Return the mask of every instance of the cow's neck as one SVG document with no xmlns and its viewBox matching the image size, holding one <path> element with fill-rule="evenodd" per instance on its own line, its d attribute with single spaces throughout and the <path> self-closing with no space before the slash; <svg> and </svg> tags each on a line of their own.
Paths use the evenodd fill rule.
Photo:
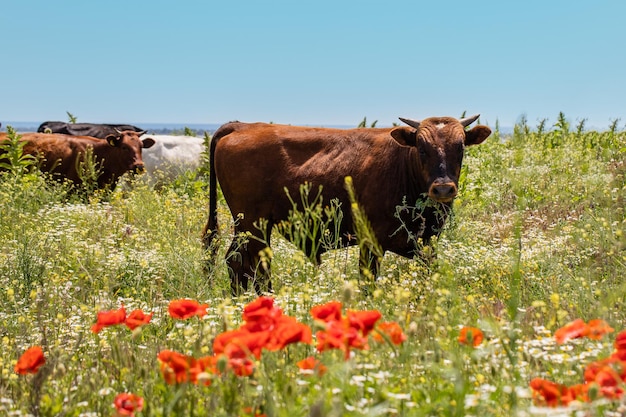
<svg viewBox="0 0 626 417">
<path fill-rule="evenodd" d="M 426 201 L 426 194 L 428 190 L 426 182 L 420 175 L 418 165 L 419 167 L 419 159 L 418 150 L 413 147 L 406 149 L 405 163 L 402 164 L 403 168 L 405 171 L 406 180 L 407 198 L 409 202 Z"/>
</svg>

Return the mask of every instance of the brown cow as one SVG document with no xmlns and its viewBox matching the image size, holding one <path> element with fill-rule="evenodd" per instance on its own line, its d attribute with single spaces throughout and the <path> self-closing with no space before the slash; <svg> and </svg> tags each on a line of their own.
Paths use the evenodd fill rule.
<svg viewBox="0 0 626 417">
<path fill-rule="evenodd" d="M 477 115 L 459 120 L 448 117 L 427 118 L 421 122 L 403 119 L 410 127 L 342 129 L 300 127 L 272 124 L 231 122 L 220 127 L 214 134 L 210 149 L 210 197 L 209 218 L 203 232 L 204 246 L 215 250 L 212 243 L 218 231 L 216 201 L 217 179 L 235 221 L 235 236 L 226 255 L 233 294 L 238 294 L 241 286 L 247 290 L 248 278 L 253 279 L 257 293 L 264 289 L 272 290 L 269 275 L 269 262 L 260 262 L 259 253 L 268 245 L 272 226 L 288 219 L 292 205 L 285 191 L 298 202 L 299 186 L 306 182 L 316 188 L 321 185 L 325 204 L 337 198 L 343 209 L 343 220 L 337 229 L 344 244 L 355 244 L 348 238 L 355 233 L 349 199 L 345 186 L 345 178 L 351 175 L 358 204 L 368 220 L 382 250 L 411 258 L 417 254 L 416 241 L 420 237 L 426 243 L 441 231 L 457 192 L 464 147 L 482 143 L 492 132 L 487 126 L 478 125 L 469 130 L 464 129 L 478 119 Z M 380 260 L 362 248 L 360 256 L 361 269 L 368 268 L 376 278 Z M 252 236 L 243 247 L 237 237 L 240 232 L 249 232 Z M 255 224 L 260 218 L 268 221 L 265 230 L 259 231 Z M 307 254 L 317 260 L 324 249 L 317 244 L 318 252 Z M 419 213 L 406 206 L 420 207 Z"/>
<path fill-rule="evenodd" d="M 97 180 L 99 189 L 108 186 L 114 190 L 117 179 L 128 171 L 138 172 L 144 169 L 142 158 L 142 148 L 148 148 L 154 145 L 154 140 L 150 138 L 138 139 L 143 132 L 125 131 L 114 135 L 110 135 L 104 140 L 86 136 L 72 136 L 63 134 L 25 133 L 21 135 L 21 140 L 26 143 L 23 149 L 24 153 L 34 155 L 41 159 L 39 166 L 42 171 L 51 173 L 56 176 L 67 179 L 77 184 L 81 183 L 81 178 L 79 174 L 79 164 L 83 159 L 88 147 L 92 148 L 95 161 L 101 172 Z M 3 132 L 0 136 L 0 142 L 7 138 L 7 134 Z"/>
</svg>

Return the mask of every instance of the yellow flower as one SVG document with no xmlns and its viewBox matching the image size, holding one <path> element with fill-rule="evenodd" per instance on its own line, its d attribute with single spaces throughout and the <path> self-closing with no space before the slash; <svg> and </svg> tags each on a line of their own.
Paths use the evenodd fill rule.
<svg viewBox="0 0 626 417">
<path fill-rule="evenodd" d="M 550 300 L 554 306 L 558 306 L 560 301 L 560 297 L 559 294 L 555 293 L 554 293 L 550 295 Z"/>
</svg>

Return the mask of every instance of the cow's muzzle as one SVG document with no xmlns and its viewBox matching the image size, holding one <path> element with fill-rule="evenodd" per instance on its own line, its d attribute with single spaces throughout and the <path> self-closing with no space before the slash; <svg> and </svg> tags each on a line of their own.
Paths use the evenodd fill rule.
<svg viewBox="0 0 626 417">
<path fill-rule="evenodd" d="M 144 165 L 142 164 L 138 164 L 134 166 L 133 166 L 131 170 L 133 174 L 141 174 L 145 173 L 146 170 Z"/>
<path fill-rule="evenodd" d="M 429 190 L 429 196 L 432 200 L 443 203 L 447 203 L 452 201 L 456 197 L 457 193 L 457 185 L 453 182 L 446 182 L 444 183 L 436 183 L 432 184 Z"/>
</svg>

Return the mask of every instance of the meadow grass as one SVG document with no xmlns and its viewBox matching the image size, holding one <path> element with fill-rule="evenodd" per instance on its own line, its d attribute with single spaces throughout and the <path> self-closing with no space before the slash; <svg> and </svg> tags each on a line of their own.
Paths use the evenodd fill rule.
<svg viewBox="0 0 626 417">
<path fill-rule="evenodd" d="M 188 174 L 156 190 L 140 179 L 111 193 L 71 193 L 66 185 L 48 181 L 39 173 L 4 172 L 0 178 L 0 416 L 113 416 L 113 399 L 118 393 L 132 392 L 145 398 L 141 416 L 248 416 L 259 412 L 271 416 L 326 416 L 543 415 L 551 411 L 532 403 L 529 381 L 537 376 L 568 385 L 582 382 L 584 365 L 612 353 L 614 334 L 626 328 L 626 216 L 626 133 L 614 123 L 605 131 L 586 131 L 582 122 L 573 130 L 561 114 L 554 126 L 529 127 L 524 118 L 506 138 L 497 131 L 483 144 L 467 149 L 453 219 L 431 249 L 437 254 L 431 264 L 386 254 L 374 289 L 365 295 L 358 274 L 358 253 L 354 247 L 326 252 L 320 268 L 279 235 L 272 240 L 274 297 L 284 313 L 316 328 L 309 311 L 314 306 L 338 299 L 348 309 L 381 311 L 384 321 L 398 321 L 408 338 L 402 345 L 373 343 L 344 361 L 343 352 L 329 351 L 317 355 L 329 369 L 323 376 L 303 374 L 294 363 L 315 353 L 315 345 L 296 344 L 277 352 L 264 352 L 250 378 L 226 374 L 213 378 L 210 386 L 189 384 L 167 385 L 160 372 L 156 354 L 165 349 L 197 356 L 211 354 L 214 337 L 241 324 L 242 307 L 257 297 L 251 293 L 233 300 L 223 257 L 230 238 L 222 238 L 216 265 L 207 278 L 200 234 L 207 217 L 208 198 L 206 170 Z M 95 335 L 90 329 L 99 311 L 119 308 L 123 304 L 127 310 L 140 309 L 154 313 L 151 323 L 132 332 L 124 327 L 107 328 Z M 616 331 L 600 340 L 577 339 L 561 345 L 554 341 L 553 331 L 576 318 L 606 320 Z M 169 301 L 187 297 L 210 305 L 206 316 L 182 321 L 168 316 Z M 17 375 L 13 369 L 21 353 L 32 345 L 42 345 L 47 362 L 36 375 Z M 624 415 L 626 407 L 618 401 L 600 400 L 563 409 L 564 414 L 582 412 L 586 415 Z M 461 326 L 476 326 L 485 333 L 485 341 L 475 349 L 457 342 Z M 222 199 L 218 210 L 225 236 L 230 232 L 230 213 Z"/>
</svg>

